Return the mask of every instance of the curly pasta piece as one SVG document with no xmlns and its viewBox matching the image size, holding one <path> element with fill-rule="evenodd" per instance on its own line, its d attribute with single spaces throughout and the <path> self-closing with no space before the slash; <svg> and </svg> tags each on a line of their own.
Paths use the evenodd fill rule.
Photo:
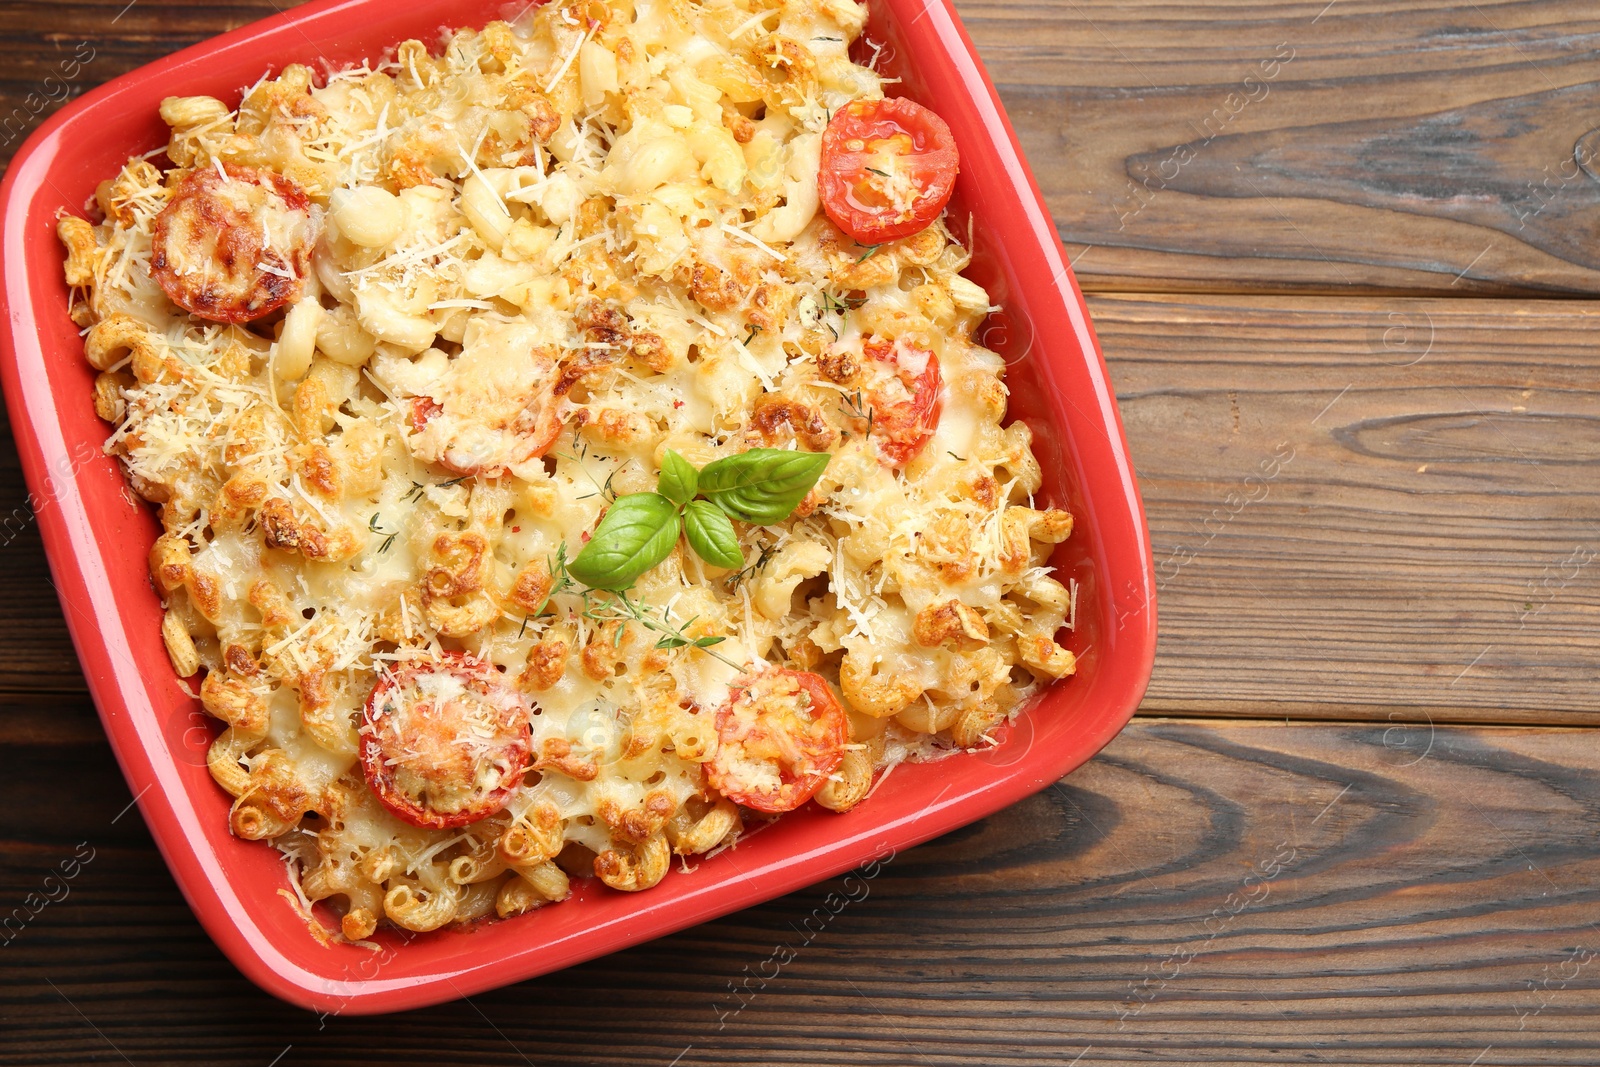
<svg viewBox="0 0 1600 1067">
<path fill-rule="evenodd" d="M 90 285 L 94 281 L 96 257 L 98 247 L 93 228 L 85 219 L 64 214 L 57 222 L 57 233 L 68 253 L 64 268 L 67 284 L 74 287 Z"/>
<path fill-rule="evenodd" d="M 230 813 L 231 828 L 237 836 L 250 840 L 257 840 L 279 836 L 296 826 L 304 815 L 313 808 L 315 801 L 302 782 L 291 757 L 281 749 L 269 749 L 253 762 L 244 790 L 236 799 Z"/>
<path fill-rule="evenodd" d="M 231 676 L 227 672 L 213 671 L 207 674 L 201 686 L 201 701 L 206 712 L 228 724 L 226 729 L 213 743 L 208 754 L 208 767 L 214 779 L 233 796 L 238 797 L 248 789 L 250 776 L 239 763 L 243 756 L 265 739 L 268 726 L 268 711 L 265 699 L 243 679 Z"/>
<path fill-rule="evenodd" d="M 664 877 L 670 865 L 671 850 L 664 833 L 656 833 L 641 844 L 634 845 L 613 840 L 611 847 L 599 853 L 594 860 L 595 874 L 605 883 L 615 889 L 633 892 L 653 887 Z"/>
<path fill-rule="evenodd" d="M 674 853 L 682 856 L 708 852 L 742 829 L 742 822 L 737 805 L 724 797 L 714 803 L 692 800 L 678 811 L 665 825 L 665 833 Z"/>
<path fill-rule="evenodd" d="M 335 897 L 345 897 L 346 910 L 340 921 L 341 933 L 350 940 L 361 940 L 370 936 L 376 929 L 383 902 L 379 888 L 356 871 L 331 861 L 330 857 L 324 856 L 322 863 L 304 873 L 301 878 L 301 889 L 309 900 L 320 901 Z"/>
<path fill-rule="evenodd" d="M 1076 659 L 1073 653 L 1063 648 L 1049 635 L 1023 634 L 1016 638 L 1017 646 L 1023 662 L 1032 669 L 1055 679 L 1074 673 L 1076 669 Z"/>
<path fill-rule="evenodd" d="M 949 728 L 952 741 L 960 747 L 969 748 L 977 746 L 987 740 L 991 740 L 989 731 L 1006 718 L 1005 702 L 998 700 L 976 703 L 962 711 Z"/>
<path fill-rule="evenodd" d="M 383 900 L 384 914 L 399 927 L 415 932 L 427 932 L 438 929 L 453 920 L 457 913 L 462 895 L 456 887 L 427 889 L 404 882 L 386 891 Z"/>
<path fill-rule="evenodd" d="M 158 341 L 148 326 L 128 315 L 117 313 L 98 321 L 85 336 L 84 347 L 86 360 L 97 370 L 106 371 L 125 361 L 137 361 L 142 365 L 160 364 L 162 355 Z"/>
<path fill-rule="evenodd" d="M 485 857 L 463 856 L 452 859 L 449 868 L 449 877 L 452 884 L 463 885 L 476 884 L 497 878 L 508 870 L 509 866 L 502 857 L 495 853 Z"/>
<path fill-rule="evenodd" d="M 343 675 L 318 667 L 300 674 L 298 681 L 298 703 L 302 727 L 319 745 L 331 752 L 353 757 L 357 750 L 356 714 L 358 700 L 349 690 L 349 679 Z"/>
<path fill-rule="evenodd" d="M 522 871 L 540 866 L 559 854 L 563 845 L 563 821 L 558 809 L 554 805 L 543 803 L 537 805 L 524 817 L 513 822 L 498 839 L 497 847 L 499 856 L 506 866 Z"/>
<path fill-rule="evenodd" d="M 496 904 L 496 911 L 502 918 L 528 911 L 548 903 L 563 900 L 570 895 L 570 882 L 566 873 L 554 863 L 548 861 L 527 870 L 518 870 L 518 876 L 507 879 L 501 886 Z"/>
<path fill-rule="evenodd" d="M 440 533 L 432 543 L 432 557 L 437 563 L 429 570 L 421 588 L 421 602 L 430 622 L 442 635 L 463 636 L 477 632 L 498 615 L 499 609 L 486 590 L 488 542 L 480 533 L 468 532 L 459 534 Z"/>
<path fill-rule="evenodd" d="M 972 650 L 983 647 L 989 640 L 988 627 L 980 613 L 957 599 L 952 599 L 942 604 L 930 604 L 918 613 L 914 622 L 914 635 L 919 645 L 930 648 L 946 645 L 963 650 Z"/>
<path fill-rule="evenodd" d="M 815 799 L 822 806 L 836 812 L 848 811 L 863 800 L 871 788 L 875 770 L 882 758 L 885 744 L 883 735 L 879 734 L 848 750 L 832 778 L 817 793 Z"/>
<path fill-rule="evenodd" d="M 902 711 L 922 694 L 924 688 L 914 679 L 891 670 L 879 670 L 870 650 L 849 649 L 845 654 L 840 664 L 840 688 L 846 699 L 854 710 L 876 718 L 888 718 Z"/>
</svg>

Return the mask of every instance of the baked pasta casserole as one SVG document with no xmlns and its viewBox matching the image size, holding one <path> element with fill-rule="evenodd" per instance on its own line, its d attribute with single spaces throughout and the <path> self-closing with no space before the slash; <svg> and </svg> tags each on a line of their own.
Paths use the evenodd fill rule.
<svg viewBox="0 0 1600 1067">
<path fill-rule="evenodd" d="M 291 66 L 245 90 L 237 107 L 205 95 L 164 100 L 170 143 L 129 162 L 59 227 L 98 412 L 135 493 L 158 506 L 163 531 L 149 554 L 170 662 L 221 726 L 207 757 L 238 837 L 273 842 L 287 858 L 294 902 L 321 937 L 361 941 L 385 922 L 416 932 L 563 900 L 573 876 L 643 891 L 683 858 L 725 849 L 755 823 L 808 803 L 848 811 L 897 763 L 995 743 L 991 731 L 1039 687 L 1075 669 L 1058 640 L 1074 600 L 1045 562 L 1073 518 L 1034 502 L 1042 478 L 1024 424 L 1005 425 L 1004 362 L 973 339 L 990 297 L 961 273 L 970 255 L 943 215 L 959 161 L 948 127 L 924 107 L 886 96 L 854 0 L 559 0 L 506 22 L 401 45 L 381 60 L 337 71 Z"/>
</svg>

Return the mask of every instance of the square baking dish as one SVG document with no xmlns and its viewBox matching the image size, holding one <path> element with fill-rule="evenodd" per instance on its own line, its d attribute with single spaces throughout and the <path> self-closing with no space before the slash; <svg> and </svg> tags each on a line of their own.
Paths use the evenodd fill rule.
<svg viewBox="0 0 1600 1067">
<path fill-rule="evenodd" d="M 497 2 L 322 0 L 179 52 L 91 91 L 48 120 L 19 151 L 0 190 L 0 255 L 6 328 L 0 335 L 0 375 L 29 488 L 68 626 L 110 741 L 156 842 L 201 923 L 242 972 L 266 990 L 296 1005 L 327 1012 L 376 1013 L 435 1004 L 558 969 L 770 899 L 958 828 L 1043 788 L 1089 759 L 1127 723 L 1143 694 L 1152 668 L 1156 628 L 1152 560 L 1141 504 L 1113 396 L 1081 294 L 1000 103 L 952 9 L 940 0 L 871 0 L 867 37 L 883 44 L 878 69 L 903 79 L 892 91 L 925 103 L 949 122 L 963 156 L 950 229 L 973 236 L 972 276 L 1000 306 L 979 337 L 1008 360 L 1012 418 L 1030 423 L 1045 476 L 1044 500 L 1073 511 L 1078 527 L 1052 561 L 1077 587 L 1076 629 L 1067 645 L 1079 656 L 1078 674 L 1051 686 L 1001 731 L 999 747 L 927 765 L 903 765 L 862 805 L 847 814 L 800 810 L 646 892 L 626 895 L 594 882 L 576 882 L 571 900 L 512 919 L 418 936 L 380 931 L 381 952 L 318 943 L 280 893 L 289 885 L 281 855 L 263 843 L 235 840 L 228 830 L 229 799 L 205 770 L 210 728 L 189 690 L 173 676 L 159 635 L 160 607 L 145 559 L 159 528 L 150 508 L 133 497 L 115 463 L 99 451 L 109 429 L 94 415 L 81 337 L 70 319 L 55 220 L 61 210 L 80 212 L 100 179 L 113 174 L 129 156 L 163 146 L 167 131 L 156 110 L 167 95 L 211 94 L 230 101 L 264 72 L 295 62 L 357 63 L 411 37 L 436 43 L 441 27 L 478 26 L 505 13 Z"/>
</svg>

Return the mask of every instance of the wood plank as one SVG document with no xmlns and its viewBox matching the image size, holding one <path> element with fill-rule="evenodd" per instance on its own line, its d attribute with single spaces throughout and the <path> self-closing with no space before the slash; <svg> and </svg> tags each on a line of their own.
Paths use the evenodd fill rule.
<svg viewBox="0 0 1600 1067">
<path fill-rule="evenodd" d="M 276 1003 L 247 985 L 204 939 L 133 817 L 110 823 L 128 799 L 103 755 L 64 747 L 0 750 L 0 903 L 15 907 L 67 858 L 96 850 L 62 901 L 48 906 L 0 953 L 0 1064 L 154 1061 L 260 1066 L 292 1045 L 283 1063 L 816 1064 L 912 1064 L 1028 1064 L 1277 1063 L 1593 1064 L 1600 1049 L 1600 933 L 1594 925 L 1600 759 L 1585 730 L 1459 727 L 1425 728 L 1142 720 L 1069 780 L 969 828 L 892 859 L 875 879 L 833 882 L 557 975 L 397 1019 L 317 1018 Z M 50 823 L 23 816 L 32 799 L 65 774 L 86 785 Z M 830 891 L 858 898 L 831 915 L 824 903 Z M 771 962 L 782 945 L 796 953 L 786 966 Z"/>
<path fill-rule="evenodd" d="M 81 668 L 67 632 L 34 517 L 33 506 L 40 502 L 31 497 L 23 479 L 19 456 L 12 440 L 8 414 L 0 404 L 0 474 L 0 583 L 9 593 L 0 604 L 0 672 L 0 708 L 10 693 L 84 693 L 85 687 Z"/>
<path fill-rule="evenodd" d="M 960 1 L 958 8 L 1003 98 L 1085 288 L 1103 290 L 1264 290 L 1594 293 L 1600 286 L 1600 251 L 1591 239 L 1600 183 L 1577 169 L 1574 147 L 1600 124 L 1600 89 L 1591 60 L 1600 31 L 1600 9 L 1586 0 L 1512 0 L 1478 4 L 1417 0 L 1127 2 L 1123 0 Z M 1600 154 L 1600 141 L 1589 139 L 1584 156 Z"/>
<path fill-rule="evenodd" d="M 1158 565 L 1161 641 L 1146 711 L 1254 715 L 1597 722 L 1600 716 L 1600 430 L 1600 353 L 1593 344 L 1600 306 L 1592 303 L 1227 297 L 1143 298 L 1092 298 L 1091 310 L 1108 357 L 1146 504 Z"/>
</svg>

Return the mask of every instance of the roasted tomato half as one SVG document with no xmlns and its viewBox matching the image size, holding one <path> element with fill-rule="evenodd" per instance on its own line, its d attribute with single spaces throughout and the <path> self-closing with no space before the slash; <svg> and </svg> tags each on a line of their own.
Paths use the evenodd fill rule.
<svg viewBox="0 0 1600 1067">
<path fill-rule="evenodd" d="M 863 244 L 877 244 L 909 236 L 931 225 L 949 201 L 959 169 L 959 157 L 951 130 L 936 113 L 912 101 L 898 98 L 854 101 L 836 112 L 823 133 L 818 188 L 826 214 L 839 228 Z"/>
<path fill-rule="evenodd" d="M 474 347 L 457 357 L 429 396 L 418 396 L 412 401 L 410 449 L 419 459 L 439 464 L 459 474 L 497 476 L 531 459 L 542 457 L 556 441 L 573 406 L 558 391 L 560 368 L 555 348 L 531 346 Z"/>
<path fill-rule="evenodd" d="M 405 664 L 380 679 L 365 705 L 359 750 L 365 780 L 384 806 L 404 821 L 423 828 L 442 829 L 474 823 L 499 811 L 520 783 L 532 760 L 528 705 L 493 666 L 462 653 L 446 653 L 439 659 Z"/>
<path fill-rule="evenodd" d="M 826 680 L 815 673 L 774 668 L 739 677 L 716 717 L 719 749 L 705 771 L 710 784 L 730 800 L 758 811 L 778 813 L 794 810 L 813 796 L 842 761 L 848 737 L 848 719 Z"/>
<path fill-rule="evenodd" d="M 861 371 L 862 405 L 870 410 L 870 423 L 865 411 L 851 421 L 857 432 L 868 433 L 876 443 L 881 459 L 892 466 L 904 466 L 917 456 L 933 436 L 941 418 L 943 385 L 938 355 L 903 338 L 892 342 L 870 336 L 863 344 L 864 359 Z"/>
<path fill-rule="evenodd" d="M 321 225 L 321 212 L 294 181 L 269 169 L 221 164 L 194 168 L 180 179 L 153 225 L 151 273 L 172 302 L 196 316 L 216 322 L 239 323 L 258 319 L 301 297 Z"/>
</svg>

